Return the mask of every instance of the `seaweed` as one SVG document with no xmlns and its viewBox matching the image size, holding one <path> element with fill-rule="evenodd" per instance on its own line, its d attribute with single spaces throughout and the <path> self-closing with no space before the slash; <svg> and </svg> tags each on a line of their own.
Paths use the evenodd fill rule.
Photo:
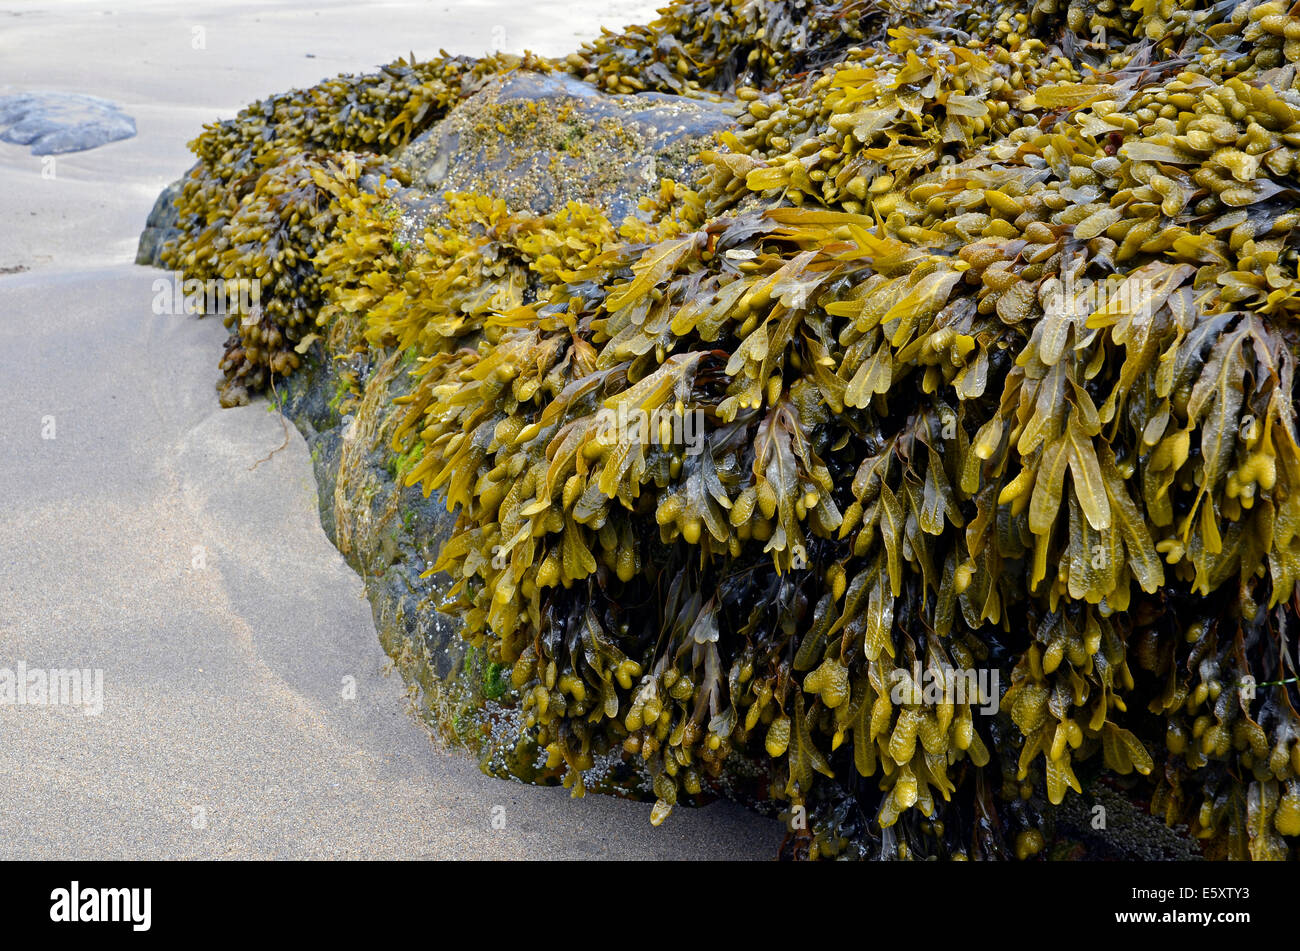
<svg viewBox="0 0 1300 951">
<path fill-rule="evenodd" d="M 609 91 L 725 96 L 739 120 L 703 153 L 699 181 L 663 183 L 624 223 L 577 202 L 545 215 L 510 209 L 499 195 L 448 194 L 446 214 L 413 240 L 391 212 L 387 149 L 441 115 L 478 78 L 521 62 L 450 60 L 398 67 L 395 81 L 341 81 L 264 103 L 200 138 L 173 259 L 233 276 L 286 263 L 263 322 L 231 341 L 226 373 L 254 385 L 297 364 L 290 349 L 315 322 L 330 352 L 398 349 L 415 355 L 393 438 L 394 472 L 445 500 L 457 523 L 431 570 L 451 576 L 442 607 L 485 654 L 484 692 L 518 704 L 527 731 L 577 795 L 597 757 L 614 750 L 643 764 L 657 799 L 651 821 L 722 787 L 730 759 L 759 763 L 764 796 L 814 813 L 799 855 L 1027 859 L 1049 853 L 1052 810 L 1099 775 L 1121 782 L 1170 825 L 1185 825 L 1210 857 L 1292 858 L 1300 830 L 1300 732 L 1294 636 L 1300 568 L 1300 441 L 1294 412 L 1300 260 L 1294 235 L 1300 122 L 1300 19 L 1278 2 L 890 4 L 678 0 L 650 26 L 604 36 L 564 61 L 522 64 L 572 72 Z M 308 226 L 285 239 L 266 229 L 291 207 Z M 337 156 L 365 146 L 361 173 L 344 172 Z"/>
</svg>

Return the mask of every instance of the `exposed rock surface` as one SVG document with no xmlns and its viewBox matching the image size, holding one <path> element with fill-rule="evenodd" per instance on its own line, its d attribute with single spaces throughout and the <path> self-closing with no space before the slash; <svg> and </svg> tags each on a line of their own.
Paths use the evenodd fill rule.
<svg viewBox="0 0 1300 951">
<path fill-rule="evenodd" d="M 135 262 L 139 264 L 160 266 L 160 253 L 165 242 L 178 233 L 178 212 L 175 206 L 175 200 L 180 195 L 182 180 L 172 183 L 160 193 L 148 217 L 145 228 L 141 235 Z"/>
<path fill-rule="evenodd" d="M 29 145 L 34 155 L 50 155 L 86 150 L 136 135 L 135 120 L 109 100 L 87 95 L 53 92 L 33 92 L 0 97 L 0 140 L 21 145 Z"/>
<path fill-rule="evenodd" d="M 539 214 L 559 208 L 572 199 L 600 206 L 615 224 L 636 210 L 636 201 L 656 187 L 664 176 L 689 182 L 696 153 L 715 133 L 733 123 L 729 110 L 723 103 L 658 94 L 609 95 L 571 76 L 520 71 L 487 82 L 484 88 L 454 108 L 445 119 L 406 146 L 398 155 L 398 164 L 411 174 L 413 187 L 430 192 L 435 200 L 445 191 L 473 191 L 503 197 L 512 211 L 527 209 Z"/>
</svg>

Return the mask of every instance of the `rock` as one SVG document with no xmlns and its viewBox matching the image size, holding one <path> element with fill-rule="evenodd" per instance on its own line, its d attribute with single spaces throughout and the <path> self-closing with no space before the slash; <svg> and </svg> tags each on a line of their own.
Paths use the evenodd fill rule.
<svg viewBox="0 0 1300 951">
<path fill-rule="evenodd" d="M 1084 786 L 1084 794 L 1069 797 L 1051 814 L 1055 825 L 1057 858 L 1120 861 L 1194 861 L 1202 859 L 1199 840 L 1188 835 L 1185 827 L 1173 829 L 1125 794 L 1121 788 L 1112 788 L 1098 779 Z"/>
<path fill-rule="evenodd" d="M 477 726 L 485 722 L 481 664 L 459 634 L 458 624 L 435 608 L 452 583 L 446 575 L 421 578 L 456 523 L 440 495 L 425 499 L 418 488 L 405 487 L 388 446 L 402 409 L 391 402 L 412 389 L 411 362 L 397 353 L 358 353 L 345 360 L 320 359 L 318 346 L 298 373 L 280 385 L 281 411 L 297 426 L 308 444 L 317 481 L 320 519 L 326 534 L 364 580 L 381 643 L 408 682 L 420 686 L 422 715 L 440 734 L 485 753 Z"/>
<path fill-rule="evenodd" d="M 733 124 L 732 111 L 724 103 L 652 93 L 613 96 L 571 76 L 520 71 L 491 79 L 432 128 L 399 151 L 396 163 L 410 174 L 413 188 L 433 192 L 434 203 L 444 191 L 474 191 L 504 198 L 511 211 L 529 210 L 539 214 L 555 211 L 573 199 L 601 207 L 614 225 L 636 210 L 637 200 L 657 189 L 662 177 L 689 182 L 698 163 L 694 155 L 720 130 Z"/>
<path fill-rule="evenodd" d="M 178 234 L 178 212 L 174 203 L 181 189 L 184 180 L 179 180 L 166 187 L 158 197 L 147 219 L 145 228 L 141 234 L 135 262 L 142 265 L 162 266 L 160 257 L 163 246 L 170 238 Z"/>
<path fill-rule="evenodd" d="M 52 92 L 34 92 L 0 97 L 0 127 L 6 127 L 0 134 L 0 140 L 21 145 L 29 145 L 33 155 L 58 154 L 91 149 L 105 144 L 134 136 L 137 132 L 134 119 L 124 113 L 111 101 L 89 95 Z"/>
</svg>

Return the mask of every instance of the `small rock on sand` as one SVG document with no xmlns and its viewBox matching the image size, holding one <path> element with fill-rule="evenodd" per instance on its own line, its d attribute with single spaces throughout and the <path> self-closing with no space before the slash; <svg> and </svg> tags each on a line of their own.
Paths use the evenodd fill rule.
<svg viewBox="0 0 1300 951">
<path fill-rule="evenodd" d="M 31 92 L 0 97 L 0 140 L 21 145 L 29 145 L 34 155 L 59 154 L 90 149 L 136 135 L 135 121 L 111 101 L 89 95 L 52 92 Z"/>
</svg>

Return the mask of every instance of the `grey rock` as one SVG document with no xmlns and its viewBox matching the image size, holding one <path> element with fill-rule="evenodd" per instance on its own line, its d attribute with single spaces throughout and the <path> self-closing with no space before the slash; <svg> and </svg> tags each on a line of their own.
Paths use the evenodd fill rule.
<svg viewBox="0 0 1300 951">
<path fill-rule="evenodd" d="M 178 222 L 179 216 L 175 203 L 183 184 L 183 179 L 172 183 L 160 193 L 148 217 L 145 228 L 141 234 L 135 260 L 137 264 L 162 267 L 161 252 L 164 245 L 168 240 L 179 234 Z"/>
<path fill-rule="evenodd" d="M 481 89 L 451 110 L 445 119 L 407 145 L 397 156 L 397 163 L 410 174 L 413 187 L 431 192 L 429 207 L 436 206 L 444 191 L 471 191 L 503 197 L 511 211 L 528 210 L 540 214 L 556 211 L 572 199 L 599 206 L 615 225 L 634 212 L 640 198 L 657 190 L 662 177 L 689 182 L 699 164 L 696 155 L 718 131 L 734 124 L 733 108 L 723 103 L 654 93 L 608 95 L 587 83 L 565 75 L 520 71 L 487 81 Z"/>
<path fill-rule="evenodd" d="M 1169 829 L 1162 820 L 1136 804 L 1120 790 L 1109 788 L 1100 781 L 1085 784 L 1083 795 L 1068 796 L 1053 814 L 1056 836 L 1063 858 L 1120 861 L 1198 861 L 1203 859 L 1199 841 L 1189 835 L 1185 826 Z"/>
<path fill-rule="evenodd" d="M 59 154 L 90 149 L 136 135 L 135 120 L 109 100 L 87 95 L 55 92 L 32 92 L 0 97 L 0 140 L 30 147 L 34 155 Z"/>
</svg>

